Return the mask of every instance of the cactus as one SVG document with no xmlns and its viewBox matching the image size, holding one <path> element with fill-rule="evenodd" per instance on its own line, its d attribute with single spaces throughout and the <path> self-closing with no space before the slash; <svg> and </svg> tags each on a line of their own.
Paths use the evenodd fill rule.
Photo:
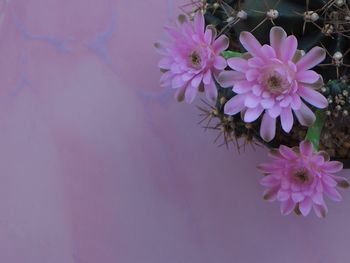
<svg viewBox="0 0 350 263">
<path fill-rule="evenodd" d="M 313 208 L 317 217 L 325 217 L 328 209 L 323 199 L 324 194 L 334 201 L 342 200 L 337 188 L 348 188 L 349 184 L 345 178 L 333 174 L 350 167 L 350 83 L 349 79 L 350 57 L 350 0 L 191 0 L 191 3 L 183 7 L 183 11 L 188 14 L 189 18 L 182 15 L 176 25 L 165 28 L 170 40 L 156 46 L 163 57 L 158 64 L 164 73 L 161 79 L 161 86 L 177 89 L 176 97 L 180 102 L 183 98 L 187 103 L 192 103 L 200 91 L 204 91 L 207 98 L 211 103 L 201 100 L 206 106 L 198 106 L 202 117 L 200 124 L 217 132 L 216 143 L 223 137 L 221 144 L 228 146 L 232 142 L 240 149 L 250 143 L 253 148 L 255 144 L 263 144 L 271 148 L 270 152 L 271 162 L 262 164 L 257 167 L 264 176 L 260 183 L 267 188 L 264 193 L 264 199 L 281 202 L 281 213 L 287 215 L 293 211 L 299 215 L 307 216 Z"/>
<path fill-rule="evenodd" d="M 344 0 L 243 0 L 202 0 L 197 3 L 197 12 L 199 7 L 204 12 L 207 24 L 214 25 L 220 34 L 226 34 L 230 39 L 230 49 L 244 52 L 238 41 L 238 37 L 242 31 L 250 31 L 262 43 L 267 43 L 270 29 L 275 25 L 280 26 L 288 33 L 296 36 L 299 44 L 298 49 L 307 51 L 316 46 L 323 46 L 327 52 L 327 59 L 314 70 L 322 75 L 326 84 L 319 90 L 329 99 L 329 106 L 326 111 L 327 117 L 320 139 L 320 149 L 326 150 L 334 159 L 345 159 L 350 158 L 350 106 L 350 85 L 349 81 L 350 69 L 350 1 Z M 223 113 L 223 106 L 225 102 L 235 95 L 231 90 L 221 88 L 218 84 L 219 95 L 215 107 L 215 115 L 218 119 L 222 127 L 227 127 L 224 133 L 227 137 L 224 141 L 232 141 L 232 137 L 239 138 L 253 135 L 257 140 L 261 141 L 258 130 L 260 123 L 260 119 L 248 126 L 241 119 L 239 115 L 228 117 Z M 275 139 L 267 145 L 271 147 L 277 147 L 282 144 L 290 146 L 296 146 L 304 139 L 308 129 L 298 124 L 293 127 L 292 131 L 288 134 L 278 127 Z M 231 124 L 227 125 L 228 120 Z"/>
</svg>

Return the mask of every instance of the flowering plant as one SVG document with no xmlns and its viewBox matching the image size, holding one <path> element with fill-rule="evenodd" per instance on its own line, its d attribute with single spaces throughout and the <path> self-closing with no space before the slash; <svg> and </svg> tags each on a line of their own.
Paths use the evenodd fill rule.
<svg viewBox="0 0 350 263">
<path fill-rule="evenodd" d="M 225 144 L 232 142 L 240 149 L 239 139 L 244 138 L 244 143 L 263 144 L 270 148 L 271 163 L 259 165 L 258 169 L 266 176 L 260 181 L 262 185 L 268 188 L 264 194 L 264 199 L 271 201 L 277 200 L 281 202 L 281 214 L 288 214 L 293 211 L 297 214 L 307 216 L 312 208 L 318 217 L 325 217 L 328 210 L 322 194 L 335 201 L 341 201 L 341 196 L 336 188 L 349 186 L 346 179 L 335 174 L 343 169 L 343 163 L 348 167 L 350 154 L 350 124 L 348 114 L 350 107 L 348 64 L 350 50 L 342 49 L 350 44 L 350 25 L 348 21 L 350 14 L 350 4 L 345 1 L 316 1 L 311 5 L 307 0 L 303 5 L 300 1 L 266 0 L 262 1 L 242 0 L 200 0 L 189 5 L 191 9 L 180 16 L 175 26 L 166 26 L 167 40 L 155 45 L 163 57 L 159 62 L 159 66 L 163 72 L 161 86 L 176 89 L 176 98 L 180 101 L 193 102 L 200 91 L 204 91 L 209 104 L 213 105 L 207 110 L 200 107 L 209 123 L 215 117 L 218 122 L 213 128 L 222 130 Z"/>
</svg>

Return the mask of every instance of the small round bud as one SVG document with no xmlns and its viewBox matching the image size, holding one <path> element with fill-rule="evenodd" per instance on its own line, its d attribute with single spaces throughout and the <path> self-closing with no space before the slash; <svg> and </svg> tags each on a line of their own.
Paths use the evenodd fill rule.
<svg viewBox="0 0 350 263">
<path fill-rule="evenodd" d="M 244 19 L 243 20 L 247 19 L 247 15 L 248 16 L 246 12 L 242 10 L 241 10 L 237 13 L 237 17 L 240 19 Z"/>
<path fill-rule="evenodd" d="M 322 93 L 326 93 L 327 92 L 327 88 L 326 87 L 322 87 L 321 90 Z"/>
<path fill-rule="evenodd" d="M 327 116 L 330 116 L 331 115 L 331 111 L 327 110 L 326 113 Z"/>
<path fill-rule="evenodd" d="M 337 111 L 339 111 L 343 108 L 339 105 L 337 105 L 336 108 Z"/>
<path fill-rule="evenodd" d="M 319 19 L 319 15 L 317 13 L 313 12 L 311 16 L 311 21 L 315 22 L 316 21 Z"/>
<path fill-rule="evenodd" d="M 342 93 L 344 96 L 348 96 L 349 94 L 350 93 L 346 90 L 343 90 Z"/>
<path fill-rule="evenodd" d="M 305 12 L 304 13 L 304 20 L 307 22 L 316 22 L 319 18 L 319 16 L 316 12 L 312 11 L 307 11 Z"/>
<path fill-rule="evenodd" d="M 277 19 L 279 17 L 279 13 L 278 10 L 272 9 L 270 9 L 266 14 L 269 19 Z"/>
<path fill-rule="evenodd" d="M 227 23 L 231 23 L 236 19 L 232 16 L 231 16 L 227 18 L 226 21 Z"/>
<path fill-rule="evenodd" d="M 339 61 L 342 59 L 343 59 L 343 54 L 340 52 L 338 51 L 334 53 L 333 58 L 334 60 Z"/>
<path fill-rule="evenodd" d="M 220 6 L 221 5 L 217 2 L 213 4 L 214 9 L 218 9 Z"/>
<path fill-rule="evenodd" d="M 322 27 L 322 32 L 326 35 L 330 35 L 334 33 L 334 26 L 331 24 L 325 24 L 323 28 Z"/>
<path fill-rule="evenodd" d="M 349 115 L 348 111 L 346 110 L 345 109 L 342 113 L 343 116 L 346 117 Z"/>
<path fill-rule="evenodd" d="M 341 7 L 342 6 L 345 4 L 345 0 L 336 0 L 335 2 L 337 6 Z"/>
</svg>

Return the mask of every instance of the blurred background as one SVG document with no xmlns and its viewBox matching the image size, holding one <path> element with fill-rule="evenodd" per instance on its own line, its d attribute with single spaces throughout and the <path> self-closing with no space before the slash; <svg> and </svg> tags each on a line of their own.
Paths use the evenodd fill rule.
<svg viewBox="0 0 350 263">
<path fill-rule="evenodd" d="M 1 0 L 0 49 L 0 262 L 11 263 L 188 263 L 276 262 L 339 263 L 350 262 L 349 245 L 350 192 L 343 192 L 344 202 L 337 204 L 328 201 L 330 212 L 326 219 L 321 220 L 312 215 L 307 218 L 280 215 L 278 204 L 262 201 L 263 188 L 258 184 L 261 176 L 255 169 L 256 165 L 266 160 L 265 149 L 248 147 L 245 153 L 238 154 L 234 149 L 228 150 L 213 143 L 217 133 L 203 130 L 199 122 L 199 112 L 195 106 L 202 104 L 198 98 L 193 105 L 179 104 L 173 98 L 172 91 L 162 90 L 159 86 L 160 73 L 157 67 L 159 58 L 152 44 L 163 37 L 162 27 L 175 19 L 185 1 L 165 0 Z"/>
</svg>

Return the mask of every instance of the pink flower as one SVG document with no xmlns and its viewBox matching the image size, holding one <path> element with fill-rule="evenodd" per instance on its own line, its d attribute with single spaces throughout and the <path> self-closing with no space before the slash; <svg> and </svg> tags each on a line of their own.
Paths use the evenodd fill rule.
<svg viewBox="0 0 350 263">
<path fill-rule="evenodd" d="M 217 89 L 213 76 L 215 76 L 227 66 L 225 59 L 220 55 L 222 51 L 226 50 L 229 44 L 228 38 L 223 35 L 216 39 L 216 32 L 214 28 L 209 26 L 205 29 L 205 23 L 203 14 L 198 12 L 194 18 L 194 21 L 188 21 L 183 15 L 175 27 L 166 27 L 166 31 L 169 39 L 166 43 L 156 45 L 163 56 L 159 63 L 159 67 L 165 71 L 161 79 L 161 85 L 164 87 L 169 87 L 177 89 L 176 97 L 181 102 L 184 98 L 187 103 L 193 102 L 199 90 L 204 90 L 208 99 L 215 100 L 217 96 Z"/>
<path fill-rule="evenodd" d="M 338 186 L 349 187 L 345 178 L 339 177 L 332 174 L 342 170 L 343 164 L 337 161 L 329 161 L 329 157 L 327 153 L 323 152 L 314 152 L 312 145 L 309 141 L 302 141 L 299 148 L 292 149 L 283 145 L 277 150 L 272 150 L 269 155 L 274 159 L 272 163 L 262 164 L 257 168 L 266 175 L 261 181 L 262 185 L 268 187 L 264 194 L 264 199 L 271 201 L 277 200 L 281 202 L 281 213 L 287 215 L 297 208 L 303 216 L 307 216 L 312 207 L 318 217 L 325 217 L 328 210 L 322 195 L 325 194 L 331 199 L 339 202 L 342 198 L 336 188 Z"/>
<path fill-rule="evenodd" d="M 297 50 L 297 41 L 296 37 L 292 35 L 287 37 L 286 32 L 280 27 L 273 27 L 270 32 L 270 45 L 261 45 L 251 33 L 247 32 L 242 32 L 240 36 L 240 41 L 249 54 L 245 54 L 242 58 L 232 58 L 228 60 L 228 66 L 236 71 L 223 71 L 220 75 L 218 80 L 222 87 L 233 87 L 233 91 L 238 94 L 225 104 L 225 113 L 229 115 L 234 115 L 241 112 L 245 122 L 252 122 L 256 120 L 263 114 L 260 131 L 261 137 L 266 141 L 270 141 L 275 137 L 276 123 L 276 118 L 280 116 L 283 131 L 290 132 L 294 123 L 292 110 L 301 124 L 305 126 L 310 126 L 315 120 L 315 115 L 301 99 L 318 108 L 325 108 L 328 104 L 327 99 L 313 88 L 312 84 L 320 83 L 321 77 L 315 71 L 309 70 L 324 60 L 326 55 L 324 49 L 319 47 L 315 47 L 309 51 L 306 55 L 302 56 L 302 52 Z"/>
</svg>

